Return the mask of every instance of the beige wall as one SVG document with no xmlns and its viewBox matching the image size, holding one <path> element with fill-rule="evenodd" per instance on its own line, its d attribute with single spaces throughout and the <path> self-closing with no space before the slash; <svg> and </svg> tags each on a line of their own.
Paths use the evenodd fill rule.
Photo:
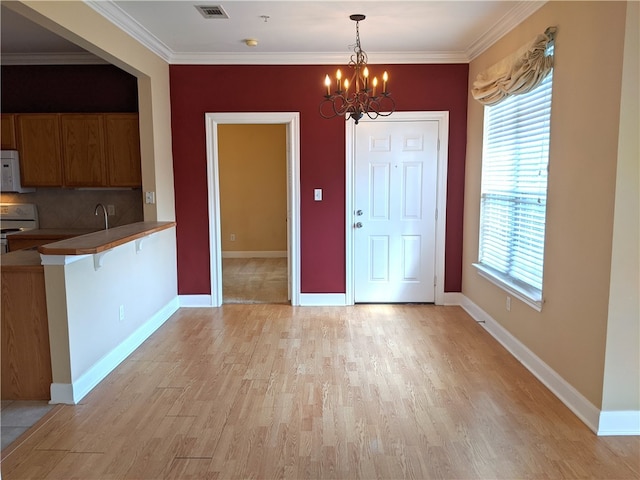
<svg viewBox="0 0 640 480">
<path fill-rule="evenodd" d="M 171 148 L 171 139 L 169 81 L 169 65 L 163 60 L 110 22 L 103 16 L 81 1 L 24 1 L 2 3 L 24 16 L 137 77 L 138 81 L 139 109 L 141 143 L 143 191 L 156 191 L 156 205 L 144 205 L 144 219 L 148 221 L 160 220 L 165 221 L 175 220 L 175 209 L 173 183 L 173 170 Z"/>
<path fill-rule="evenodd" d="M 287 204 L 286 167 L 286 125 L 282 124 L 253 125 L 249 124 L 223 124 L 218 126 L 221 224 L 222 248 L 223 252 L 256 252 L 260 251 L 283 252 L 287 251 L 286 228 Z M 229 240 L 231 233 L 235 234 L 236 241 Z"/>
<path fill-rule="evenodd" d="M 609 313 L 607 332 L 603 402 L 602 410 L 640 410 L 640 302 L 638 297 L 640 290 L 640 90 L 640 3 L 636 1 L 628 4 L 627 26 L 625 42 L 625 60 L 623 74 L 621 109 L 621 123 L 618 153 L 618 170 L 616 184 Z"/>
<path fill-rule="evenodd" d="M 545 302 L 541 313 L 514 299 L 508 312 L 505 307 L 506 293 L 478 275 L 471 263 L 477 261 L 483 113 L 483 107 L 469 97 L 465 203 L 463 271 L 463 293 L 498 322 L 593 404 L 601 408 L 609 299 L 609 282 L 611 266 L 613 220 L 620 111 L 621 78 L 626 6 L 625 2 L 549 2 L 470 64 L 470 86 L 478 73 L 506 56 L 550 26 L 557 25 L 550 148 L 547 221 L 543 295 Z"/>
</svg>

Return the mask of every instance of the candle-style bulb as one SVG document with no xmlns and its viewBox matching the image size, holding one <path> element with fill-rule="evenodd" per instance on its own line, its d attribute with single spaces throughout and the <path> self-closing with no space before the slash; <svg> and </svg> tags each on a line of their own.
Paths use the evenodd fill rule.
<svg viewBox="0 0 640 480">
<path fill-rule="evenodd" d="M 345 92 L 348 90 L 349 86 L 349 80 L 347 79 L 345 79 L 344 84 L 344 88 Z"/>
<path fill-rule="evenodd" d="M 339 81 L 342 77 L 341 71 L 339 68 L 336 73 L 336 77 Z"/>
<path fill-rule="evenodd" d="M 368 78 L 369 74 L 368 68 L 366 67 L 365 67 L 363 72 L 363 76 L 366 78 Z"/>
<path fill-rule="evenodd" d="M 372 94 L 374 98 L 376 93 L 376 89 L 378 82 L 377 77 L 374 77 L 372 83 L 373 87 L 373 91 Z"/>
<path fill-rule="evenodd" d="M 387 93 L 387 88 L 388 74 L 385 70 L 383 73 L 383 93 Z"/>
<path fill-rule="evenodd" d="M 328 74 L 325 77 L 325 82 L 324 80 L 325 85 L 327 88 L 327 95 L 330 95 L 331 80 Z"/>
</svg>

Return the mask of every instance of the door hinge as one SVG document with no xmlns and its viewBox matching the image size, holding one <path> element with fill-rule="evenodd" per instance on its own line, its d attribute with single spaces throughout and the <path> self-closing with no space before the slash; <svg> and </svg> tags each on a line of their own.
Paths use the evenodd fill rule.
<svg viewBox="0 0 640 480">
<path fill-rule="evenodd" d="M 435 219 L 437 222 L 438 218 L 438 210 L 436 207 L 435 212 Z"/>
<path fill-rule="evenodd" d="M 440 140 L 438 137 L 437 142 L 437 151 L 441 150 L 440 149 Z"/>
<path fill-rule="evenodd" d="M 434 287 L 437 286 L 437 276 L 434 275 L 433 283 Z"/>
</svg>

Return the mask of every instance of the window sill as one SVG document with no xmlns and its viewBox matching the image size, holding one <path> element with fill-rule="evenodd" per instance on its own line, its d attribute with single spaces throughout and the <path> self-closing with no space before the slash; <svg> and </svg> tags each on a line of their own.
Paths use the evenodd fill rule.
<svg viewBox="0 0 640 480">
<path fill-rule="evenodd" d="M 534 291 L 515 284 L 516 283 L 490 268 L 478 263 L 474 263 L 473 266 L 478 270 L 478 274 L 492 283 L 520 300 L 535 310 L 541 312 L 544 301 L 540 292 Z"/>
</svg>

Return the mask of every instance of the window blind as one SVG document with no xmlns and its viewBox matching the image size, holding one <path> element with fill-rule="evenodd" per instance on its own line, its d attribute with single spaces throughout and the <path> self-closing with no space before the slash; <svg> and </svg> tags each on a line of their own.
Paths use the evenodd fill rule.
<svg viewBox="0 0 640 480">
<path fill-rule="evenodd" d="M 543 272 L 550 120 L 552 84 L 552 72 L 537 87 L 527 94 L 512 96 L 495 105 L 485 107 L 485 126 L 481 192 L 481 212 L 479 258 L 479 267 L 483 270 L 536 303 L 541 303 Z"/>
</svg>

